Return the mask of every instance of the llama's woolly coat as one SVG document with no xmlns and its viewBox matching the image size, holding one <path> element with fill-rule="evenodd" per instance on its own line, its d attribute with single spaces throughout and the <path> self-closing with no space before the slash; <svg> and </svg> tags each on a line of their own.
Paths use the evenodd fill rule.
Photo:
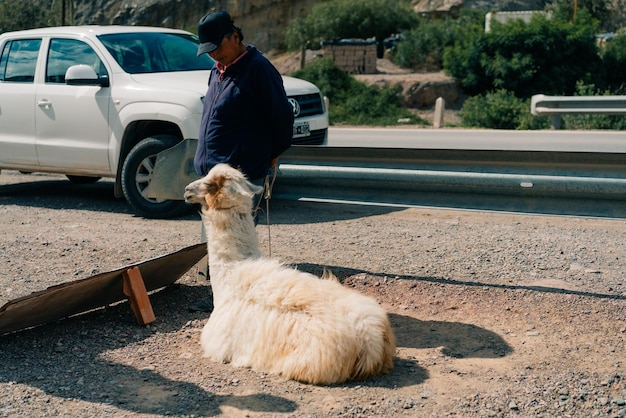
<svg viewBox="0 0 626 418">
<path fill-rule="evenodd" d="M 359 379 L 390 371 L 395 350 L 394 338 L 385 313 L 373 299 L 346 288 L 334 279 L 322 280 L 315 276 L 282 265 L 275 260 L 259 258 L 240 262 L 229 268 L 223 282 L 216 283 L 213 278 L 215 309 L 202 332 L 201 341 L 205 354 L 214 360 L 230 362 L 235 366 L 243 366 L 274 373 L 296 380 L 320 384 L 342 382 L 349 379 Z"/>
<path fill-rule="evenodd" d="M 361 379 L 387 372 L 392 368 L 395 351 L 395 338 L 385 311 L 373 299 L 343 286 L 334 278 L 322 279 L 286 266 L 275 260 L 261 257 L 251 214 L 251 197 L 259 188 L 247 182 L 241 173 L 227 166 L 219 165 L 205 177 L 187 186 L 185 196 L 187 202 L 203 204 L 202 215 L 208 234 L 209 266 L 214 297 L 214 309 L 202 332 L 201 339 L 204 355 L 212 360 L 282 375 L 287 378 L 315 384 L 331 384 L 353 379 Z"/>
</svg>

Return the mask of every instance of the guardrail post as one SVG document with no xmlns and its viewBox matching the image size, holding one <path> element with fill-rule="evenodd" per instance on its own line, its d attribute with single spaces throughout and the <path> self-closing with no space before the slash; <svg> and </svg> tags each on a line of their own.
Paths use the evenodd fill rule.
<svg viewBox="0 0 626 418">
<path fill-rule="evenodd" d="M 561 127 L 561 115 L 553 115 L 551 119 L 552 120 L 551 125 L 551 129 L 555 130 L 559 130 Z"/>
<path fill-rule="evenodd" d="M 433 127 L 435 128 L 439 128 L 443 127 L 444 119 L 445 100 L 443 97 L 439 97 L 436 99 L 435 106 L 435 110 L 433 123 Z"/>
</svg>

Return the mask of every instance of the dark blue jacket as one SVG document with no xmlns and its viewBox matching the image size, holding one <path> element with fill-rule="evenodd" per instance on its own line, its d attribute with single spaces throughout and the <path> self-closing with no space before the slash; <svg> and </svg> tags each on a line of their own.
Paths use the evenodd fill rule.
<svg viewBox="0 0 626 418">
<path fill-rule="evenodd" d="M 274 66 L 253 46 L 247 46 L 248 52 L 240 60 L 228 67 L 221 80 L 219 71 L 214 65 L 209 80 L 200 129 L 198 145 L 194 160 L 194 166 L 197 173 L 204 177 L 213 166 L 219 163 L 226 163 L 241 170 L 251 181 L 266 177 L 270 162 L 290 147 L 293 134 L 293 109 L 287 99 L 281 76 Z"/>
</svg>

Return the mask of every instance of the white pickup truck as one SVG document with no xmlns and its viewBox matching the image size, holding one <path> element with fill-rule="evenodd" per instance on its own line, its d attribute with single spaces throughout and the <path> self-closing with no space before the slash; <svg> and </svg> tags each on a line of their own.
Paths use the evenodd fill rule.
<svg viewBox="0 0 626 418">
<path fill-rule="evenodd" d="M 115 178 L 115 197 L 124 197 L 138 215 L 150 218 L 170 218 L 183 213 L 187 208 L 183 200 L 183 189 L 186 181 L 194 176 L 192 163 L 207 83 L 213 62 L 207 54 L 196 57 L 198 37 L 186 31 L 162 28 L 110 26 L 81 26 L 44 28 L 0 34 L 0 169 L 64 174 L 73 182 L 93 182 L 103 177 Z M 285 89 L 294 110 L 294 145 L 323 145 L 327 142 L 328 120 L 327 105 L 318 88 L 310 82 L 283 76 Z M 159 160 L 159 175 L 155 177 L 155 165 Z"/>
</svg>

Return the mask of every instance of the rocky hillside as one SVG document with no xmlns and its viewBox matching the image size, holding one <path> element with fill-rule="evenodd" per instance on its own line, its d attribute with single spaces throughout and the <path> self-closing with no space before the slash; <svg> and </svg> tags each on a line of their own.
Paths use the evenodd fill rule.
<svg viewBox="0 0 626 418">
<path fill-rule="evenodd" d="M 289 21 L 302 17 L 320 0 L 159 0 L 135 0 L 131 2 L 123 0 L 76 0 L 74 4 L 74 24 L 107 24 L 159 26 L 181 28 L 195 32 L 197 23 L 202 16 L 210 11 L 223 9 L 229 11 L 236 22 L 242 28 L 247 41 L 266 51 L 275 48 L 279 48 L 283 41 L 283 32 Z"/>
<path fill-rule="evenodd" d="M 314 5 L 324 0 L 135 0 L 131 2 L 124 0 L 74 0 L 74 24 L 100 24 L 145 25 L 181 28 L 195 32 L 198 20 L 209 11 L 224 9 L 229 11 L 238 25 L 242 27 L 247 41 L 266 51 L 282 47 L 284 29 L 291 20 L 304 17 Z M 448 13 L 459 7 L 469 7 L 487 10 L 534 10 L 542 8 L 546 0 L 414 0 L 414 9 L 421 13 Z"/>
</svg>

